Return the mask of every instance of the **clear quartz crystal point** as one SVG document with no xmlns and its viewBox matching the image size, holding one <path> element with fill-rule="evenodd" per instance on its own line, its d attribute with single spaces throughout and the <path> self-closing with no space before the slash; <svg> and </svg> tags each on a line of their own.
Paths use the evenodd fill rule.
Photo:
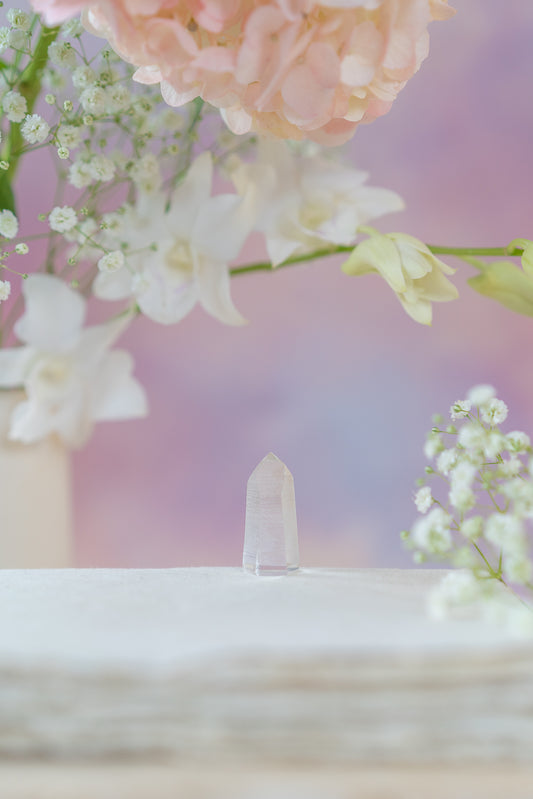
<svg viewBox="0 0 533 799">
<path fill-rule="evenodd" d="M 252 473 L 247 485 L 245 535 L 243 554 L 243 568 L 259 575 L 268 574 L 284 574 L 299 568 L 299 556 L 294 483 L 292 475 L 283 462 L 270 452 L 258 465 Z"/>
</svg>

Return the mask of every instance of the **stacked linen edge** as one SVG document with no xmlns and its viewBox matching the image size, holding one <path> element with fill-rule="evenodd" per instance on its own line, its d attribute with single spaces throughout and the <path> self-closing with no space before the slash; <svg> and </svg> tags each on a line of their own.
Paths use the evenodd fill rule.
<svg viewBox="0 0 533 799">
<path fill-rule="evenodd" d="M 106 671 L 0 668 L 0 760 L 27 758 L 74 759 L 158 757 L 183 762 L 239 763 L 270 762 L 280 765 L 387 765 L 531 763 L 533 748 L 533 655 L 513 653 L 512 659 L 504 654 L 378 657 L 298 658 L 238 658 L 205 663 L 175 673 L 146 676 L 121 669 Z"/>
</svg>

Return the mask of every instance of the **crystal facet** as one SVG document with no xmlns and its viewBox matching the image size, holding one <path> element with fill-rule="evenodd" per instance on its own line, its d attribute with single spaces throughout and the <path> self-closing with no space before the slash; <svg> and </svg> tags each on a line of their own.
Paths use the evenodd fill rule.
<svg viewBox="0 0 533 799">
<path fill-rule="evenodd" d="M 299 565 L 298 539 L 294 485 L 292 474 L 281 460 L 270 452 L 258 465 L 252 473 L 247 485 L 245 535 L 243 555 L 243 567 L 258 574 L 281 574 L 298 569 Z"/>
</svg>

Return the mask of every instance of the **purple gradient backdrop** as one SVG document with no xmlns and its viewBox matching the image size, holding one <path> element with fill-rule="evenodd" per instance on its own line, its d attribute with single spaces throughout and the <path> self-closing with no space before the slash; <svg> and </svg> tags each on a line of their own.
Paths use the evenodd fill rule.
<svg viewBox="0 0 533 799">
<path fill-rule="evenodd" d="M 422 443 L 433 411 L 444 410 L 473 383 L 492 381 L 511 407 L 511 426 L 533 431 L 531 349 L 533 320 L 517 316 L 474 294 L 464 283 L 469 267 L 459 268 L 460 301 L 436 307 L 431 330 L 411 322 L 388 287 L 376 277 L 349 278 L 340 273 L 337 259 L 234 281 L 235 302 L 251 322 L 245 329 L 226 328 L 197 310 L 177 327 L 164 328 L 142 319 L 123 339 L 136 358 L 136 373 L 148 391 L 152 413 L 146 421 L 101 425 L 86 448 L 74 457 L 78 564 L 88 566 L 232 565 L 241 562 L 246 478 L 263 455 L 272 450 L 285 461 L 295 476 L 302 558 L 305 565 L 409 565 L 397 533 L 414 520 L 413 482 L 423 471 Z M 518 0 L 470 0 L 456 3 L 459 12 L 452 21 L 432 25 L 431 56 L 399 98 L 389 115 L 358 131 L 350 147 L 352 163 L 370 172 L 370 182 L 397 190 L 407 201 L 407 212 L 384 220 L 381 228 L 407 231 L 431 243 L 505 245 L 516 235 L 533 235 L 531 187 L 533 4 Z"/>
</svg>

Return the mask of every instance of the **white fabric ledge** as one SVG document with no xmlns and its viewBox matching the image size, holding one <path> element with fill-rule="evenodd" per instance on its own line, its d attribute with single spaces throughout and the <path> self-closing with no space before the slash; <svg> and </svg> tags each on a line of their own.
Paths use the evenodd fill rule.
<svg viewBox="0 0 533 799">
<path fill-rule="evenodd" d="M 238 568 L 181 568 L 154 570 L 0 570 L 0 662 L 14 661 L 28 667 L 65 664 L 101 669 L 117 666 L 146 670 L 164 668 L 173 669 L 213 655 L 231 657 L 261 653 L 287 655 L 349 653 L 353 654 L 469 651 L 508 648 L 509 641 L 500 630 L 480 624 L 477 620 L 436 623 L 425 616 L 426 592 L 440 580 L 444 572 L 436 570 L 307 569 L 282 577 L 255 577 Z"/>
<path fill-rule="evenodd" d="M 0 571 L 0 757 L 66 757 L 161 756 L 186 762 L 259 762 L 342 765 L 365 764 L 505 763 L 530 764 L 533 747 L 533 647 L 505 637 L 500 630 L 469 620 L 435 623 L 425 616 L 425 596 L 442 575 L 442 571 L 311 569 L 284 577 L 254 577 L 235 567 L 158 570 Z"/>
</svg>

